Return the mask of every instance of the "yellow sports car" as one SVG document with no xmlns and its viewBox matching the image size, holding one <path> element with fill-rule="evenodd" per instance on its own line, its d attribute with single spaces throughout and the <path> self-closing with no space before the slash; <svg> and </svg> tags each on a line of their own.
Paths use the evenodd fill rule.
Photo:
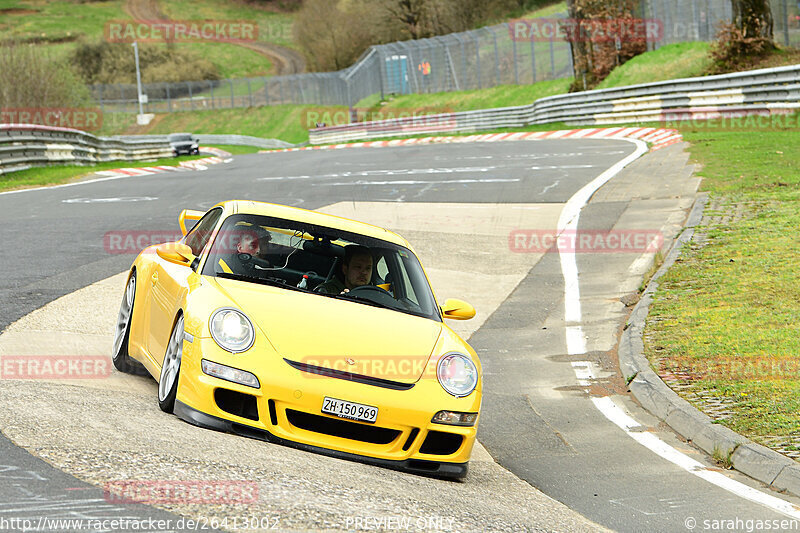
<svg viewBox="0 0 800 533">
<path fill-rule="evenodd" d="M 475 438 L 481 403 L 481 366 L 474 350 L 444 323 L 442 318 L 469 319 L 476 313 L 470 305 L 452 298 L 439 307 L 420 263 L 407 240 L 383 228 L 307 210 L 251 201 L 227 201 L 204 213 L 184 210 L 179 217 L 183 239 L 143 249 L 132 265 L 118 317 L 113 357 L 116 369 L 134 374 L 147 370 L 157 381 L 160 408 L 196 425 L 414 473 L 449 478 L 464 477 Z"/>
</svg>

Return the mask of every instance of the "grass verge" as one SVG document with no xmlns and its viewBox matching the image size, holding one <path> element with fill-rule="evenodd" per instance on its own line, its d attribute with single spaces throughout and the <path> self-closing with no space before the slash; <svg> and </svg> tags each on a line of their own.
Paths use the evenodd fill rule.
<svg viewBox="0 0 800 533">
<path fill-rule="evenodd" d="M 155 120 L 146 127 L 136 127 L 136 114 L 106 113 L 103 118 L 103 123 L 99 135 L 130 134 L 167 134 L 175 132 L 189 132 L 211 134 L 235 134 L 278 139 L 291 143 L 300 143 L 308 141 L 308 128 L 314 126 L 315 118 L 326 112 L 347 114 L 347 108 L 343 106 L 311 106 L 280 105 L 250 108 L 219 109 L 202 111 L 169 113 L 157 115 Z"/>
<path fill-rule="evenodd" d="M 702 239 L 693 241 L 673 267 L 663 277 L 648 319 L 645 335 L 645 351 L 652 364 L 668 382 L 677 382 L 679 393 L 718 422 L 749 437 L 791 455 L 798 448 L 789 436 L 800 433 L 800 269 L 796 268 L 800 250 L 797 229 L 800 225 L 800 162 L 791 148 L 800 144 L 800 132 L 796 127 L 800 114 L 783 126 L 760 130 L 721 131 L 711 128 L 686 128 L 682 133 L 690 144 L 691 157 L 702 165 L 703 189 L 711 193 L 712 203 L 699 230 Z"/>
<path fill-rule="evenodd" d="M 187 156 L 179 158 L 166 158 L 157 160 L 141 161 L 117 161 L 100 163 L 94 166 L 82 165 L 63 165 L 33 168 L 8 174 L 0 174 L 0 191 L 19 189 L 42 186 L 61 184 L 80 179 L 97 171 L 131 167 L 158 166 L 177 166 L 182 161 L 202 158 L 208 156 L 203 155 L 199 156 Z"/>
</svg>

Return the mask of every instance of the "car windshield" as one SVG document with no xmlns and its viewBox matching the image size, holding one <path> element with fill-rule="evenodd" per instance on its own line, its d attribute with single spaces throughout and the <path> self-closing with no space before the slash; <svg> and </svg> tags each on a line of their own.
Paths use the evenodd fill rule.
<svg viewBox="0 0 800 533">
<path fill-rule="evenodd" d="M 193 140 L 191 135 L 189 134 L 173 134 L 168 136 L 168 138 L 170 142 L 186 142 L 191 141 Z"/>
<path fill-rule="evenodd" d="M 296 221 L 256 215 L 239 214 L 227 217 L 209 250 L 202 274 L 314 293 L 322 297 L 337 298 L 388 309 L 441 321 L 434 297 L 417 257 L 407 248 L 382 240 L 340 230 Z M 348 281 L 344 267 L 346 253 L 353 254 L 350 264 L 352 273 L 357 268 L 366 269 L 359 278 L 355 275 Z"/>
</svg>

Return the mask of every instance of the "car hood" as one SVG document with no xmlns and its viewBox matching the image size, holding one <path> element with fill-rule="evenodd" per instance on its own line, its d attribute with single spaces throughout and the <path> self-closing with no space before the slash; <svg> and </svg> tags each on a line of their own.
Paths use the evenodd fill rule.
<svg viewBox="0 0 800 533">
<path fill-rule="evenodd" d="M 422 375 L 442 330 L 442 324 L 426 318 L 316 294 L 306 293 L 223 278 L 213 278 L 219 287 L 237 307 L 243 311 L 268 339 L 279 355 L 292 362 L 406 383 L 416 382 Z"/>
</svg>

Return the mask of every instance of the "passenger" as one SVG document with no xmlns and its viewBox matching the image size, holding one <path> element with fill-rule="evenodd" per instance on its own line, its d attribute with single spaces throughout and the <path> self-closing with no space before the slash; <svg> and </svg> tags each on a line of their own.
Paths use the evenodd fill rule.
<svg viewBox="0 0 800 533">
<path fill-rule="evenodd" d="M 230 241 L 237 241 L 235 251 L 222 251 L 219 257 L 217 270 L 235 274 L 253 276 L 255 271 L 258 267 L 262 269 L 271 267 L 264 257 L 271 239 L 270 233 L 258 226 L 242 228 L 236 228 L 236 239 L 231 238 Z"/>
</svg>

